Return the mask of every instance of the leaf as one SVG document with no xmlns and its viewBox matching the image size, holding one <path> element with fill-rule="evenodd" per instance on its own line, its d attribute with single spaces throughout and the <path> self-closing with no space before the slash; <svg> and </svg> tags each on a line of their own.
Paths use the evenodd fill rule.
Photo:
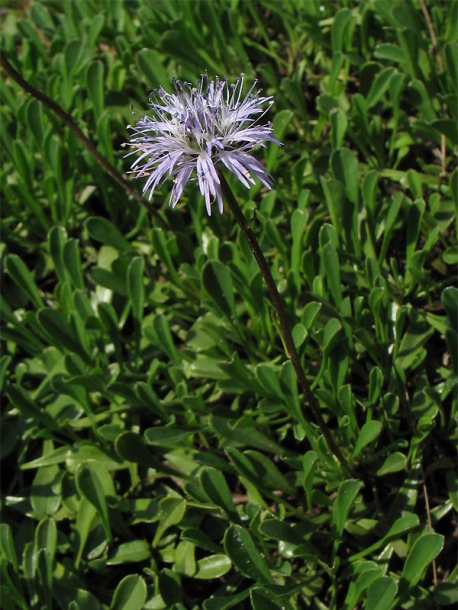
<svg viewBox="0 0 458 610">
<path fill-rule="evenodd" d="M 344 41 L 347 39 L 345 35 L 348 33 L 348 28 L 349 24 L 354 18 L 352 12 L 347 8 L 340 8 L 335 14 L 332 22 L 331 31 L 331 36 L 332 52 L 337 53 L 342 52 L 344 47 Z"/>
<path fill-rule="evenodd" d="M 426 569 L 438 555 L 443 548 L 444 540 L 444 536 L 434 533 L 425 533 L 416 540 L 412 546 L 405 562 L 401 576 L 400 587 L 400 592 L 404 593 L 406 589 L 409 590 L 417 584 Z"/>
<path fill-rule="evenodd" d="M 405 61 L 405 57 L 403 52 L 399 46 L 389 43 L 383 43 L 375 45 L 374 50 L 374 57 L 378 59 L 383 59 L 403 64 Z"/>
<path fill-rule="evenodd" d="M 180 604 L 178 607 L 181 610 L 181 604 L 183 597 L 183 593 L 180 576 L 175 572 L 166 568 L 164 568 L 159 575 L 158 581 L 159 591 L 163 601 L 166 605 L 166 608 L 170 608 L 175 607 L 174 604 Z"/>
<path fill-rule="evenodd" d="M 454 331 L 458 332 L 458 288 L 451 286 L 444 289 L 441 296 L 441 301 L 443 306 L 445 310 L 451 326 Z"/>
<path fill-rule="evenodd" d="M 167 426 L 158 426 L 146 429 L 144 435 L 146 442 L 151 445 L 164 447 L 177 446 L 184 440 L 194 435 L 202 430 L 202 426 L 177 426 L 169 425 Z"/>
<path fill-rule="evenodd" d="M 159 544 L 164 533 L 168 528 L 179 523 L 183 518 L 186 510 L 187 502 L 182 497 L 168 496 L 161 499 L 159 503 L 159 523 L 153 541 L 153 547 L 155 547 Z"/>
<path fill-rule="evenodd" d="M 266 489 L 277 491 L 282 491 L 289 495 L 294 495 L 295 489 L 281 473 L 271 458 L 265 456 L 259 452 L 252 450 L 248 450 L 244 452 L 245 457 L 251 462 L 253 469 L 257 472 L 258 478 Z"/>
<path fill-rule="evenodd" d="M 340 541 L 349 513 L 357 496 L 357 495 L 363 484 L 362 482 L 354 479 L 343 481 L 340 485 L 337 494 L 336 500 L 334 502 L 332 512 L 332 521 L 336 529 L 336 537 L 337 541 Z"/>
<path fill-rule="evenodd" d="M 165 316 L 161 314 L 158 314 L 154 316 L 152 324 L 145 326 L 144 333 L 148 339 L 149 339 L 160 349 L 165 352 L 174 365 L 178 365 L 184 356 L 182 355 L 175 345 L 169 325 Z"/>
<path fill-rule="evenodd" d="M 332 243 L 328 242 L 321 249 L 321 254 L 324 266 L 324 272 L 329 292 L 331 296 L 331 302 L 339 308 L 342 300 L 342 292 L 340 276 L 340 265 L 338 256 L 335 248 Z"/>
<path fill-rule="evenodd" d="M 150 546 L 148 542 L 144 540 L 134 540 L 121 544 L 113 549 L 107 560 L 107 565 L 119 565 L 127 563 L 135 563 L 144 561 L 150 558 L 151 554 Z M 141 591 L 143 591 L 144 584 L 136 584 L 129 580 L 125 587 L 127 591 L 134 585 Z"/>
<path fill-rule="evenodd" d="M 4 523 L 0 523 L 0 552 L 1 556 L 9 561 L 12 565 L 14 572 L 17 573 L 19 568 L 12 532 L 10 525 Z"/>
<path fill-rule="evenodd" d="M 249 595 L 250 590 L 246 589 L 240 593 L 231 596 L 225 595 L 221 595 L 215 596 L 213 595 L 203 602 L 203 610 L 227 610 L 239 604 L 245 600 Z"/>
<path fill-rule="evenodd" d="M 205 468 L 201 473 L 200 478 L 201 484 L 203 489 L 213 503 L 222 508 L 233 522 L 239 523 L 240 519 L 232 499 L 232 494 L 222 473 L 214 468 Z"/>
<path fill-rule="evenodd" d="M 57 530 L 56 521 L 49 517 L 48 517 L 40 521 L 35 531 L 35 545 L 37 549 L 45 549 L 49 556 L 51 563 L 53 562 L 55 555 L 57 544 Z"/>
<path fill-rule="evenodd" d="M 76 518 L 76 531 L 78 531 L 78 544 L 79 542 L 78 551 L 75 560 L 75 566 L 77 569 L 80 564 L 84 549 L 92 528 L 93 521 L 96 516 L 96 510 L 92 503 L 89 502 L 86 497 L 82 497 L 79 503 Z"/>
<path fill-rule="evenodd" d="M 74 288 L 83 290 L 85 287 L 83 276 L 78 240 L 72 238 L 67 240 L 63 246 L 63 252 L 62 256 L 65 267 L 72 281 Z"/>
<path fill-rule="evenodd" d="M 397 592 L 397 585 L 393 578 L 386 576 L 382 576 L 372 581 L 369 586 L 367 592 L 367 597 L 365 607 L 364 605 L 365 610 L 391 610 L 392 606 L 392 602 Z"/>
<path fill-rule="evenodd" d="M 230 559 L 225 554 L 215 554 L 202 559 L 197 562 L 197 571 L 193 577 L 200 580 L 211 580 L 219 578 L 228 572 L 232 566 Z"/>
<path fill-rule="evenodd" d="M 89 442 L 84 444 L 74 445 L 66 452 L 66 462 L 68 469 L 72 472 L 76 471 L 80 465 L 89 461 L 94 461 L 104 468 L 105 472 L 127 467 L 127 464 L 122 461 L 115 453 L 97 446 Z M 59 457 L 57 453 L 55 454 L 56 460 Z"/>
<path fill-rule="evenodd" d="M 48 308 L 40 310 L 37 315 L 40 326 L 51 342 L 60 350 L 74 352 L 80 356 L 84 361 L 89 361 L 89 357 L 84 347 L 81 342 L 77 341 L 78 336 L 71 324 L 67 320 L 63 313 L 59 310 Z"/>
<path fill-rule="evenodd" d="M 95 121 L 98 122 L 104 109 L 104 64 L 99 60 L 94 60 L 89 66 L 87 72 L 87 91 L 92 102 Z"/>
<path fill-rule="evenodd" d="M 5 268 L 7 272 L 16 285 L 20 288 L 32 303 L 36 309 L 41 309 L 44 305 L 42 298 L 31 273 L 21 258 L 14 254 L 9 254 L 5 259 Z"/>
<path fill-rule="evenodd" d="M 157 88 L 164 85 L 169 79 L 167 71 L 164 67 L 162 56 L 153 49 L 145 48 L 138 51 L 135 55 L 135 60 L 138 67 L 146 78 L 146 81 L 150 87 Z"/>
<path fill-rule="evenodd" d="M 89 217 L 85 223 L 86 228 L 90 236 L 97 241 L 115 248 L 120 251 L 131 251 L 132 247 L 130 243 L 114 225 L 107 219 L 100 217 Z"/>
<path fill-rule="evenodd" d="M 60 427 L 46 411 L 42 410 L 37 402 L 33 401 L 27 390 L 19 386 L 13 385 L 9 385 L 7 394 L 13 405 L 24 415 L 28 418 L 31 418 L 38 422 L 42 423 L 43 427 L 50 430 L 60 431 Z"/>
<path fill-rule="evenodd" d="M 373 420 L 365 423 L 362 428 L 358 436 L 355 447 L 353 451 L 352 457 L 356 458 L 366 446 L 374 441 L 380 434 L 383 428 L 382 422 Z"/>
<path fill-rule="evenodd" d="M 356 205 L 358 202 L 358 195 L 359 191 L 358 186 L 359 182 L 358 177 L 358 162 L 354 152 L 347 148 L 341 148 L 332 153 L 330 161 L 330 165 L 334 178 L 345 185 L 345 192 L 349 201 Z M 335 227 L 336 231 L 339 227 Z M 343 220 L 345 221 L 345 216 Z"/>
<path fill-rule="evenodd" d="M 251 590 L 250 596 L 253 610 L 284 610 L 288 607 L 285 605 L 285 601 L 276 595 L 268 588 L 255 586 Z"/>
<path fill-rule="evenodd" d="M 83 463 L 78 469 L 76 473 L 76 485 L 81 495 L 85 496 L 90 503 L 94 506 L 100 516 L 107 540 L 111 542 L 113 537 L 112 536 L 109 520 L 108 508 L 101 481 L 97 471 L 91 463 Z"/>
<path fill-rule="evenodd" d="M 224 547 L 227 555 L 234 565 L 243 575 L 256 581 L 260 581 L 264 583 L 273 583 L 274 581 L 269 569 L 264 559 L 256 547 L 249 533 L 241 526 L 232 524 L 226 531 L 224 538 Z"/>
<path fill-rule="evenodd" d="M 202 272 L 202 282 L 205 289 L 211 298 L 219 313 L 225 316 L 228 320 L 233 321 L 236 317 L 233 287 L 231 275 L 227 267 L 219 261 L 211 260 L 204 265 Z"/>
<path fill-rule="evenodd" d="M 250 425 L 246 425 L 246 418 L 242 427 L 241 422 L 225 416 L 221 413 L 216 412 L 210 416 L 210 426 L 215 432 L 235 444 L 246 445 L 250 447 L 255 447 L 263 451 L 276 454 L 282 455 L 286 452 L 283 447 L 258 430 L 254 422 Z"/>
<path fill-rule="evenodd" d="M 127 431 L 120 434 L 117 438 L 115 443 L 116 451 L 124 460 L 145 466 L 154 468 L 158 466 L 159 462 L 148 449 L 144 440 L 143 437 L 133 432 Z"/>
<path fill-rule="evenodd" d="M 366 102 L 368 110 L 374 106 L 383 96 L 388 89 L 391 81 L 396 72 L 395 68 L 389 67 L 380 71 L 375 78 L 372 84 L 369 92 L 366 97 Z"/>
<path fill-rule="evenodd" d="M 132 259 L 129 265 L 127 273 L 127 281 L 128 295 L 130 299 L 134 318 L 140 323 L 143 317 L 144 299 L 145 296 L 144 291 L 144 280 L 143 276 L 144 264 L 142 257 L 137 256 Z"/>
<path fill-rule="evenodd" d="M 433 597 L 436 603 L 441 606 L 450 606 L 458 604 L 458 588 L 456 582 L 442 582 L 437 584 L 434 588 L 433 593 Z"/>
<path fill-rule="evenodd" d="M 394 452 L 389 454 L 385 461 L 382 465 L 377 472 L 377 476 L 383 476 L 394 472 L 398 472 L 406 467 L 407 461 L 407 457 L 403 454 L 399 452 Z"/>
<path fill-rule="evenodd" d="M 51 465 L 39 468 L 34 478 L 30 492 L 30 499 L 33 509 L 35 518 L 42 519 L 56 513 L 60 505 L 62 496 L 61 491 L 61 474 L 58 465 Z"/>
<path fill-rule="evenodd" d="M 40 584 L 41 593 L 44 598 L 44 608 L 52 608 L 53 572 L 51 559 L 49 554 L 45 548 L 39 548 L 37 551 L 37 570 L 38 580 Z"/>
<path fill-rule="evenodd" d="M 96 284 L 112 291 L 116 294 L 126 297 L 128 296 L 127 278 L 107 269 L 105 269 L 99 266 L 94 266 L 89 271 L 89 275 L 92 281 Z M 102 303 L 105 305 L 110 305 L 110 303 Z"/>
</svg>

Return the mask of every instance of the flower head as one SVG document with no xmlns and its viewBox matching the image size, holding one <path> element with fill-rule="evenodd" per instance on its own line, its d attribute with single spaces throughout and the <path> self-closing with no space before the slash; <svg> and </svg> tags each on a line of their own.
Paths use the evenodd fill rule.
<svg viewBox="0 0 458 610">
<path fill-rule="evenodd" d="M 250 151 L 257 146 L 265 146 L 265 142 L 270 141 L 280 145 L 279 141 L 273 136 L 271 124 L 258 125 L 258 121 L 267 112 L 260 107 L 266 102 L 273 103 L 271 97 L 260 97 L 254 83 L 244 98 L 242 99 L 243 75 L 231 86 L 226 79 L 209 80 L 205 75 L 200 78 L 197 88 L 174 80 L 175 94 L 169 94 L 162 87 L 155 91 L 150 102 L 153 111 L 152 116 L 145 115 L 135 125 L 127 127 L 134 132 L 128 144 L 136 150 L 128 154 L 141 153 L 130 169 L 139 177 L 148 177 L 143 188 L 144 193 L 149 190 L 149 200 L 155 189 L 169 177 L 175 177 L 168 205 L 175 207 L 188 181 L 197 177 L 200 192 L 204 196 L 207 211 L 210 216 L 212 202 L 217 201 L 220 212 L 224 210 L 219 176 L 215 166 L 220 162 L 229 170 L 248 188 L 258 179 L 269 189 L 274 181 L 262 164 L 251 155 Z"/>
</svg>

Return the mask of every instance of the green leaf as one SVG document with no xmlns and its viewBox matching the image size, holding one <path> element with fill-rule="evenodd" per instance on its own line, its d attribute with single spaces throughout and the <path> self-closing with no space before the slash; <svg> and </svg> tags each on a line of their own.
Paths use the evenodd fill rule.
<svg viewBox="0 0 458 610">
<path fill-rule="evenodd" d="M 143 258 L 138 256 L 132 259 L 129 265 L 127 273 L 127 280 L 128 294 L 131 302 L 134 319 L 140 324 L 143 317 L 144 301 L 145 296 L 144 289 L 144 279 L 143 275 L 144 265 Z"/>
<path fill-rule="evenodd" d="M 283 455 L 286 451 L 280 444 L 274 441 L 258 430 L 254 422 L 250 425 L 246 425 L 247 421 L 245 418 L 243 422 L 241 422 L 225 416 L 221 413 L 215 413 L 210 416 L 210 426 L 215 432 L 230 441 L 234 443 L 256 448 L 266 452 Z"/>
<path fill-rule="evenodd" d="M 252 450 L 248 450 L 244 452 L 245 457 L 251 462 L 253 469 L 257 472 L 258 478 L 266 489 L 270 489 L 275 491 L 279 490 L 289 495 L 294 495 L 295 489 L 283 475 L 271 459 L 256 451 Z"/>
<path fill-rule="evenodd" d="M 344 481 L 340 484 L 337 494 L 336 500 L 334 502 L 332 512 L 332 521 L 336 529 L 337 541 L 341 538 L 348 516 L 356 498 L 363 484 L 361 481 L 352 479 Z"/>
<path fill-rule="evenodd" d="M 197 562 L 197 571 L 193 577 L 200 580 L 211 580 L 219 578 L 228 572 L 232 566 L 230 559 L 225 554 L 214 554 L 216 555 L 211 555 L 202 559 Z"/>
<path fill-rule="evenodd" d="M 151 88 L 157 88 L 163 85 L 169 81 L 169 77 L 165 68 L 161 55 L 152 49 L 145 48 L 138 51 L 135 55 L 135 62 L 140 70 L 146 78 L 146 81 Z"/>
<path fill-rule="evenodd" d="M 250 595 L 252 604 L 252 610 L 285 610 L 285 605 L 283 601 L 271 591 L 269 589 L 260 587 L 254 587 L 251 591 Z"/>
<path fill-rule="evenodd" d="M 185 514 L 187 503 L 182 497 L 168 496 L 161 499 L 159 503 L 159 522 L 153 541 L 153 547 L 156 547 L 160 542 L 165 531 L 170 527 L 179 523 L 183 518 Z"/>
<path fill-rule="evenodd" d="M 211 298 L 219 313 L 225 316 L 228 320 L 233 321 L 236 317 L 233 287 L 231 275 L 227 267 L 219 261 L 210 260 L 204 266 L 202 270 L 202 282 L 205 289 Z"/>
<path fill-rule="evenodd" d="M 64 50 L 64 73 L 68 84 L 70 84 L 73 76 L 79 69 L 81 65 L 81 57 L 83 53 L 84 48 L 82 40 L 78 38 L 74 38 L 67 43 Z"/>
<path fill-rule="evenodd" d="M 321 248 L 321 253 L 324 266 L 324 272 L 332 303 L 339 308 L 342 300 L 342 291 L 340 277 L 340 264 L 336 249 L 330 241 Z"/>
<path fill-rule="evenodd" d="M 69 323 L 64 315 L 60 310 L 50 308 L 40 309 L 37 315 L 38 321 L 43 331 L 52 343 L 60 350 L 74 352 L 80 356 L 85 361 L 89 362 L 90 360 L 85 348 L 81 342 L 77 341 L 78 336 L 73 326 Z"/>
<path fill-rule="evenodd" d="M 163 314 L 156 314 L 153 319 L 152 325 L 145 326 L 144 331 L 145 335 L 149 339 L 159 348 L 165 352 L 174 365 L 178 365 L 184 356 L 182 355 L 175 345 L 171 331 L 167 320 Z"/>
<path fill-rule="evenodd" d="M 141 610 L 146 600 L 147 592 L 146 585 L 143 578 L 135 574 L 131 574 L 122 579 L 116 588 L 110 608 L 110 610 Z"/>
<path fill-rule="evenodd" d="M 33 509 L 35 518 L 42 519 L 56 513 L 60 505 L 62 497 L 61 490 L 61 473 L 57 465 L 44 466 L 39 468 L 34 478 L 30 492 L 30 499 Z"/>
<path fill-rule="evenodd" d="M 374 441 L 380 434 L 382 430 L 383 426 L 382 422 L 373 420 L 365 423 L 361 429 L 357 439 L 355 447 L 352 454 L 353 458 L 356 458 L 366 446 Z"/>
<path fill-rule="evenodd" d="M 346 114 L 340 108 L 336 109 L 330 113 L 331 133 L 332 148 L 335 150 L 341 148 L 344 142 L 344 138 L 348 127 L 348 122 Z"/>
<path fill-rule="evenodd" d="M 295 209 L 291 216 L 291 234 L 292 238 L 291 259 L 291 270 L 299 271 L 300 264 L 303 252 L 303 239 L 305 235 L 305 230 L 309 216 L 307 210 Z"/>
<path fill-rule="evenodd" d="M 19 386 L 9 385 L 7 394 L 14 406 L 25 416 L 41 423 L 45 429 L 60 431 L 60 427 L 50 415 L 40 408 L 39 403 L 33 400 L 29 393 L 23 388 Z"/>
<path fill-rule="evenodd" d="M 175 572 L 166 568 L 164 568 L 159 575 L 158 581 L 159 591 L 166 608 L 175 608 L 177 603 L 177 609 L 182 610 L 183 591 L 182 589 L 180 576 Z"/>
<path fill-rule="evenodd" d="M 69 470 L 73 472 L 82 464 L 89 461 L 94 461 L 101 465 L 106 471 L 116 470 L 122 468 L 126 468 L 127 466 L 115 453 L 97 446 L 89 442 L 88 442 L 77 445 L 73 445 L 66 453 L 66 463 Z M 53 463 L 57 463 L 58 456 L 57 452 L 55 455 L 56 459 Z"/>
<path fill-rule="evenodd" d="M 133 249 L 130 243 L 114 225 L 107 219 L 100 217 L 89 217 L 85 223 L 86 228 L 89 234 L 94 240 L 113 247 L 120 251 L 129 251 Z"/>
<path fill-rule="evenodd" d="M 407 457 L 403 454 L 399 452 L 394 452 L 389 454 L 386 459 L 382 465 L 377 472 L 377 476 L 383 476 L 394 472 L 398 472 L 402 470 L 406 467 L 407 461 Z"/>
<path fill-rule="evenodd" d="M 450 141 L 455 148 L 458 144 L 458 135 L 456 127 L 456 121 L 451 119 L 438 119 L 431 122 L 431 127 L 447 137 Z"/>
<path fill-rule="evenodd" d="M 397 592 L 397 585 L 393 578 L 386 576 L 382 576 L 372 581 L 369 586 L 367 592 L 367 597 L 365 607 L 364 605 L 365 610 L 391 610 L 392 606 L 392 602 Z"/>
<path fill-rule="evenodd" d="M 335 13 L 331 28 L 331 34 L 332 52 L 337 53 L 344 50 L 344 41 L 347 40 L 346 34 L 348 33 L 348 26 L 354 18 L 352 12 L 347 8 L 341 8 Z"/>
<path fill-rule="evenodd" d="M 40 584 L 41 593 L 44 599 L 44 607 L 48 609 L 52 608 L 53 575 L 53 571 L 51 559 L 46 549 L 45 548 L 37 549 L 37 570 L 38 580 Z"/>
<path fill-rule="evenodd" d="M 74 288 L 83 290 L 85 287 L 82 269 L 78 240 L 71 238 L 66 241 L 63 247 L 63 260 L 66 268 L 72 281 Z"/>
<path fill-rule="evenodd" d="M 144 561 L 150 558 L 151 554 L 150 546 L 148 542 L 144 540 L 134 540 L 121 544 L 113 549 L 107 560 L 107 565 L 119 565 L 127 563 L 135 563 Z M 134 587 L 139 589 L 142 592 L 144 585 L 130 581 L 125 586 L 126 591 Z"/>
<path fill-rule="evenodd" d="M 245 576 L 256 581 L 260 581 L 264 583 L 273 583 L 274 581 L 269 569 L 264 559 L 256 547 L 248 531 L 238 525 L 231 524 L 226 531 L 224 538 L 224 547 L 227 555 L 236 568 Z"/>
<path fill-rule="evenodd" d="M 391 61 L 397 63 L 401 63 L 401 64 L 405 62 L 405 57 L 403 52 L 399 46 L 391 43 L 381 43 L 374 46 L 374 57 L 378 59 L 383 59 Z"/>
<path fill-rule="evenodd" d="M 31 273 L 21 258 L 14 254 L 9 254 L 5 260 L 5 268 L 7 272 L 16 285 L 20 288 L 32 303 L 36 309 L 41 309 L 44 305 L 42 298 Z"/>
<path fill-rule="evenodd" d="M 456 582 L 442 582 L 437 584 L 434 588 L 433 593 L 433 597 L 436 603 L 441 606 L 450 606 L 458 604 L 458 588 Z"/>
<path fill-rule="evenodd" d="M 39 522 L 35 534 L 35 545 L 37 549 L 45 549 L 49 556 L 51 563 L 53 562 L 55 555 L 57 544 L 57 529 L 56 522 L 52 517 L 48 517 Z"/>
<path fill-rule="evenodd" d="M 223 509 L 233 522 L 239 523 L 240 519 L 232 499 L 232 494 L 222 473 L 214 468 L 205 468 L 201 473 L 200 478 L 201 484 L 203 489 L 213 503 Z"/>
<path fill-rule="evenodd" d="M 104 64 L 99 60 L 95 60 L 89 65 L 87 73 L 87 91 L 92 102 L 95 121 L 98 122 L 104 109 Z"/>
<path fill-rule="evenodd" d="M 14 572 L 17 573 L 19 568 L 12 532 L 10 525 L 4 523 L 0 523 L 0 551 L 1 557 L 7 559 L 12 565 Z"/>
<path fill-rule="evenodd" d="M 98 285 L 108 289 L 119 295 L 126 297 L 128 296 L 127 279 L 119 274 L 96 265 L 89 270 L 89 275 L 93 282 Z"/>
<path fill-rule="evenodd" d="M 345 185 L 345 192 L 349 201 L 356 205 L 358 204 L 359 191 L 358 186 L 359 182 L 358 177 L 358 162 L 354 152 L 347 148 L 341 148 L 332 153 L 330 161 L 330 165 L 334 178 Z M 334 228 L 337 230 L 338 226 Z"/>
<path fill-rule="evenodd" d="M 43 143 L 44 135 L 43 108 L 43 104 L 36 99 L 31 99 L 27 107 L 27 117 L 28 123 L 37 144 L 40 149 Z"/>
<path fill-rule="evenodd" d="M 442 549 L 444 544 L 444 536 L 434 533 L 425 533 L 416 540 L 412 546 L 405 562 L 401 576 L 400 587 L 400 592 L 404 593 L 406 589 L 409 590 L 417 584 L 426 569 L 438 555 Z"/>
<path fill-rule="evenodd" d="M 452 286 L 444 289 L 442 293 L 441 300 L 443 306 L 445 310 L 451 326 L 454 331 L 458 332 L 458 289 Z"/>
<path fill-rule="evenodd" d="M 231 596 L 225 595 L 212 596 L 205 600 L 203 604 L 203 610 L 226 610 L 240 604 L 242 602 L 249 596 L 250 590 L 246 589 L 240 593 Z"/>
<path fill-rule="evenodd" d="M 89 501 L 86 497 L 82 497 L 79 503 L 77 513 L 75 526 L 78 533 L 78 542 L 79 544 L 77 554 L 75 560 L 75 566 L 77 569 L 80 564 L 84 549 L 92 529 L 92 525 L 97 513 L 96 508 Z"/>
<path fill-rule="evenodd" d="M 166 447 L 175 446 L 180 446 L 183 440 L 187 439 L 192 436 L 201 431 L 203 427 L 197 426 L 178 426 L 169 425 L 165 426 L 158 426 L 146 429 L 144 435 L 146 442 L 151 445 Z"/>
<path fill-rule="evenodd" d="M 100 477 L 97 471 L 101 468 L 100 466 L 96 469 L 93 464 L 85 462 L 79 467 L 76 473 L 76 483 L 79 491 L 95 508 L 100 516 L 107 540 L 111 542 L 113 537 L 112 536 L 109 520 L 108 508 L 105 495 L 104 494 Z"/>
<path fill-rule="evenodd" d="M 396 72 L 395 68 L 389 67 L 380 71 L 375 78 L 366 99 L 367 106 L 368 110 L 374 106 L 383 96 L 388 89 L 391 81 Z"/>
</svg>

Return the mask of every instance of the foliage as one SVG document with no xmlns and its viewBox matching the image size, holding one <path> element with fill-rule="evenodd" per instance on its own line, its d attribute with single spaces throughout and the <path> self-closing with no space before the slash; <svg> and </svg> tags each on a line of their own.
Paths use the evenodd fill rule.
<svg viewBox="0 0 458 610">
<path fill-rule="evenodd" d="M 351 478 L 329 452 L 299 393 L 258 268 L 229 214 L 207 216 L 195 185 L 188 187 L 176 211 L 166 208 L 169 184 L 156 193 L 152 204 L 160 213 L 164 227 L 114 182 L 54 114 L 7 77 L 1 81 L 2 195 L 2 443 L 1 606 L 6 609 L 192 609 L 430 609 L 456 603 L 455 531 L 458 488 L 456 475 L 457 289 L 453 286 L 458 255 L 455 222 L 458 195 L 457 146 L 458 2 L 272 0 L 203 2 L 188 0 L 162 1 L 42 0 L 27 4 L 10 2 L 3 16 L 2 52 L 25 79 L 60 103 L 120 173 L 127 170 L 122 148 L 133 102 L 137 113 L 146 111 L 148 91 L 177 77 L 196 83 L 199 73 L 256 78 L 275 102 L 270 118 L 284 147 L 266 147 L 267 168 L 275 178 L 274 192 L 231 184 L 263 248 L 287 306 L 295 340 L 326 421 L 348 459 Z"/>
</svg>

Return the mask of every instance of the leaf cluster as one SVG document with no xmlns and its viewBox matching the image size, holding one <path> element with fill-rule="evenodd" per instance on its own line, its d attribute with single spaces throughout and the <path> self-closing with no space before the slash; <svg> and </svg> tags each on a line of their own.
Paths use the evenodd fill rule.
<svg viewBox="0 0 458 610">
<path fill-rule="evenodd" d="M 274 191 L 230 183 L 262 247 L 287 308 L 295 342 L 324 417 L 352 469 L 349 477 L 328 449 L 303 400 L 256 262 L 229 214 L 207 217 L 196 184 L 189 185 L 177 210 L 167 209 L 167 182 L 152 199 L 161 223 L 107 175 L 58 117 L 7 77 L 0 81 L 2 166 L 0 171 L 2 275 L 0 385 L 3 394 L 1 458 L 0 599 L 5 610 L 149 610 L 301 609 L 364 610 L 429 609 L 455 604 L 457 580 L 455 531 L 458 490 L 456 471 L 458 332 L 456 209 L 457 205 L 458 2 L 353 0 L 167 1 L 39 0 L 26 6 L 11 1 L 2 15 L 1 51 L 25 79 L 60 103 L 118 172 L 128 171 L 122 147 L 133 104 L 138 114 L 147 110 L 148 92 L 176 77 L 195 83 L 200 73 L 256 78 L 275 102 L 268 117 L 284 147 L 267 146 L 266 165 L 275 178 Z"/>
</svg>

